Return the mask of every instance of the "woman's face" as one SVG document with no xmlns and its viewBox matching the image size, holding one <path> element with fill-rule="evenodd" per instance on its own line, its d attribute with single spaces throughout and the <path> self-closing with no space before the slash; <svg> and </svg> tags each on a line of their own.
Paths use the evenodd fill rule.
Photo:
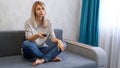
<svg viewBox="0 0 120 68">
<path fill-rule="evenodd" d="M 37 5 L 35 11 L 36 16 L 35 14 L 36 17 L 41 17 L 45 16 L 45 11 L 43 7 L 39 5 Z"/>
</svg>

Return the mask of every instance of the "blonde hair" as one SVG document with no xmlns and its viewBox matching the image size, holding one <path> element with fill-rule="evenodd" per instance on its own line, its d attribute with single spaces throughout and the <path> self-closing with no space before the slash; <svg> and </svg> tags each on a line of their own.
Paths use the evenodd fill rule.
<svg viewBox="0 0 120 68">
<path fill-rule="evenodd" d="M 45 4 L 44 3 L 40 1 L 37 1 L 33 3 L 31 14 L 31 17 L 35 23 L 35 16 L 36 14 L 35 13 L 37 5 L 43 6 L 42 7 L 45 11 Z M 48 23 L 47 25 L 46 16 L 46 14 L 45 15 L 42 19 L 41 22 L 43 23 L 41 23 L 43 27 L 47 27 Z M 46 11 L 44 12 L 46 13 Z"/>
</svg>

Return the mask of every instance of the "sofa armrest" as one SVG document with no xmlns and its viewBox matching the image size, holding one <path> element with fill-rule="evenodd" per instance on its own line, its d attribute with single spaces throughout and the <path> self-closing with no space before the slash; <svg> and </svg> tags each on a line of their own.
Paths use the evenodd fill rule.
<svg viewBox="0 0 120 68">
<path fill-rule="evenodd" d="M 106 60 L 106 56 L 105 52 L 102 48 L 98 47 L 88 46 L 90 45 L 80 43 L 78 42 L 67 40 L 65 38 L 65 41 L 67 44 L 68 45 L 66 50 L 79 55 L 82 56 L 83 56 L 92 60 L 96 61 L 97 65 L 98 68 L 105 68 Z"/>
</svg>

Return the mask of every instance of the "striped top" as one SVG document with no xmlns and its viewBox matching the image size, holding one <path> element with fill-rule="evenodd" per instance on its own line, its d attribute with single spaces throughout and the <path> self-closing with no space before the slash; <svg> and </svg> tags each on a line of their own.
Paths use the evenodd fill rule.
<svg viewBox="0 0 120 68">
<path fill-rule="evenodd" d="M 48 26 L 46 27 L 41 26 L 41 25 L 34 22 L 30 19 L 28 19 L 25 24 L 25 36 L 26 38 L 30 36 L 35 35 L 35 34 L 40 32 L 48 34 L 47 35 L 47 37 L 43 38 L 37 38 L 34 42 L 38 47 L 42 45 L 47 39 L 48 37 L 50 39 L 55 37 L 54 30 L 53 32 L 52 25 L 48 19 L 47 22 Z"/>
</svg>

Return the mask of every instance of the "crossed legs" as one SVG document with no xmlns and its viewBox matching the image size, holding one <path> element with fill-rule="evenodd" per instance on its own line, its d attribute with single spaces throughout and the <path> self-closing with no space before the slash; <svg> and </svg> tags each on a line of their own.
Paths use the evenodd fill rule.
<svg viewBox="0 0 120 68">
<path fill-rule="evenodd" d="M 58 57 L 56 57 L 57 55 L 61 53 L 62 52 L 58 50 L 58 46 L 56 44 L 52 45 L 47 46 L 49 47 L 42 47 L 38 48 L 35 43 L 34 43 L 30 41 L 26 40 L 27 41 L 24 41 L 22 46 L 23 50 L 23 56 L 28 59 L 31 59 L 36 58 L 36 59 L 33 64 L 34 65 L 40 64 L 45 62 L 54 61 L 59 61 L 62 60 Z"/>
</svg>

